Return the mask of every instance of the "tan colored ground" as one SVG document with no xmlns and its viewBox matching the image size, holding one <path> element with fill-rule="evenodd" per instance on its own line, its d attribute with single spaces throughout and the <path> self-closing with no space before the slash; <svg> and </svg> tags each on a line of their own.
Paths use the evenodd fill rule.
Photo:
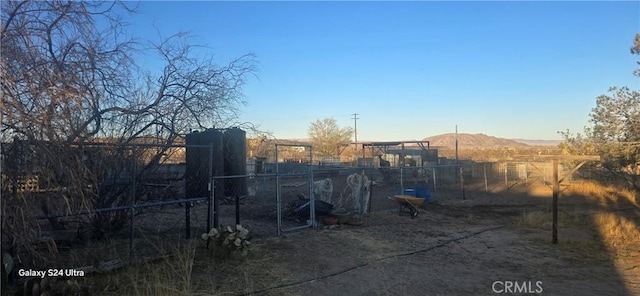
<svg viewBox="0 0 640 296">
<path fill-rule="evenodd" d="M 320 225 L 317 229 L 302 229 L 277 238 L 272 206 L 265 208 L 257 202 L 248 202 L 241 206 L 243 223 L 252 229 L 253 238 L 249 256 L 220 260 L 213 257 L 198 238 L 193 240 L 196 244 L 195 253 L 176 255 L 139 266 L 130 266 L 107 275 L 92 276 L 79 280 L 80 285 L 91 286 L 89 295 L 478 295 L 511 294 L 505 292 L 541 292 L 545 295 L 640 295 L 640 212 L 638 196 L 628 192 L 620 194 L 613 189 L 583 187 L 578 194 L 563 186 L 565 196 L 560 198 L 560 213 L 559 244 L 552 244 L 550 218 L 551 193 L 550 188 L 529 186 L 526 192 L 509 191 L 497 194 L 469 191 L 464 201 L 457 191 L 434 193 L 434 201 L 423 206 L 418 216 L 413 219 L 406 215 L 398 215 L 397 204 L 385 199 L 389 204 L 383 205 L 379 198 L 377 206 L 393 210 L 376 211 L 367 217 L 364 225 L 332 228 Z M 175 214 L 177 220 L 184 215 L 184 208 L 167 209 L 164 224 L 173 224 L 169 214 Z M 233 206 L 227 205 L 221 209 L 225 215 L 220 223 L 233 224 Z M 119 258 L 126 258 L 127 240 L 122 240 L 123 252 Z M 505 290 L 506 285 L 514 283 L 522 290 Z M 149 220 L 149 227 L 157 227 L 158 220 Z M 176 224 L 179 232 L 184 228 Z"/>
<path fill-rule="evenodd" d="M 550 198 L 530 197 L 516 193 L 496 195 L 471 194 L 466 201 L 446 197 L 425 205 L 418 217 L 399 216 L 397 210 L 372 213 L 363 226 L 344 226 L 333 229 L 323 227 L 298 231 L 281 238 L 270 237 L 255 239 L 253 248 L 248 257 L 215 263 L 200 249 L 193 270 L 195 290 L 209 294 L 228 295 L 244 294 L 253 295 L 491 295 L 504 290 L 504 281 L 517 282 L 521 289 L 524 284 L 528 292 L 542 292 L 546 295 L 640 295 L 640 236 L 628 237 L 622 247 L 611 249 L 589 216 L 576 215 L 570 223 L 563 223 L 567 218 L 561 214 L 561 227 L 559 231 L 559 245 L 551 244 L 551 226 L 530 227 L 521 221 L 524 212 L 549 209 Z M 561 210 L 576 212 L 611 211 L 640 228 L 640 211 L 636 205 L 615 203 L 615 208 L 591 204 L 587 198 L 567 197 L 560 200 Z M 548 189 L 539 188 L 531 195 L 550 196 Z"/>
</svg>

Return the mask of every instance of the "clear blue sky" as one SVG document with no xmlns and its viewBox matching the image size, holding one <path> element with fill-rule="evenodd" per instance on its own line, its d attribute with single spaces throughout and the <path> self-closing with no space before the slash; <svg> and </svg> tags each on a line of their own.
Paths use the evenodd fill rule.
<svg viewBox="0 0 640 296">
<path fill-rule="evenodd" d="M 141 2 L 138 13 L 130 21 L 135 35 L 144 38 L 158 38 L 153 25 L 165 36 L 187 30 L 198 37 L 193 41 L 209 46 L 208 50 L 222 63 L 247 53 L 254 53 L 260 63 L 257 77 L 249 80 L 244 91 L 248 105 L 243 108 L 239 121 L 253 122 L 279 138 L 306 138 L 309 123 L 327 117 L 336 119 L 341 126 L 353 126 L 352 113 L 358 113 L 358 140 L 413 140 L 453 131 L 456 123 L 460 133 L 479 133 L 508 138 L 559 139 L 558 130 L 581 131 L 588 122 L 588 114 L 595 104 L 596 97 L 616 85 L 640 89 L 640 80 L 632 75 L 638 57 L 631 55 L 629 49 L 636 33 L 640 33 L 640 2 L 295 2 Z"/>
</svg>

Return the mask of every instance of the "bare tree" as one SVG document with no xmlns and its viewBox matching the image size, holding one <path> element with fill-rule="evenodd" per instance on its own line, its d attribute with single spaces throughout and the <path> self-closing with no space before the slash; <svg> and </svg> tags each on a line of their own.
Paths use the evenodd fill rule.
<svg viewBox="0 0 640 296">
<path fill-rule="evenodd" d="M 24 2 L 7 2 L 2 14 L 2 92 L 3 96 L 2 131 L 4 135 L 12 135 L 27 139 L 72 142 L 84 141 L 93 137 L 115 137 L 121 142 L 129 142 L 140 136 L 155 136 L 169 142 L 192 129 L 229 124 L 242 100 L 241 88 L 247 75 L 255 71 L 255 61 L 253 55 L 244 55 L 221 67 L 210 58 L 197 58 L 192 55 L 194 47 L 186 33 L 178 33 L 150 47 L 165 65 L 159 78 L 144 72 L 135 65 L 135 53 L 150 54 L 149 50 L 131 39 L 123 39 L 123 23 L 116 13 L 117 7 L 130 11 L 126 6 L 108 3 L 22 1 Z"/>
<path fill-rule="evenodd" d="M 44 178 L 52 185 L 68 188 L 70 180 L 79 183 L 78 190 L 68 190 L 63 194 L 68 203 L 91 209 L 127 204 L 128 187 L 108 188 L 103 181 L 129 169 L 131 165 L 117 161 L 126 158 L 133 159 L 131 150 L 122 149 L 93 154 L 94 158 L 110 161 L 94 161 L 91 168 L 82 153 L 77 153 L 77 147 L 95 141 L 130 144 L 143 142 L 157 147 L 143 153 L 150 159 L 136 172 L 141 173 L 159 163 L 171 145 L 192 130 L 215 126 L 221 128 L 233 125 L 239 108 L 243 103 L 242 88 L 248 76 L 255 73 L 257 64 L 252 54 L 243 55 L 223 65 L 217 64 L 211 56 L 195 55 L 197 46 L 192 43 L 193 38 L 185 33 L 178 33 L 153 44 L 130 37 L 126 30 L 125 16 L 136 11 L 126 3 L 106 1 L 102 2 L 52 1 L 5 1 L 1 10 L 0 44 L 0 91 L 1 99 L 0 130 L 3 142 L 14 140 L 14 147 L 25 146 L 17 142 L 25 142 L 38 152 L 32 154 L 38 161 L 40 182 Z M 141 69 L 136 62 L 139 55 L 156 56 L 163 66 L 160 74 Z M 100 222 L 105 228 L 122 226 L 122 215 L 99 215 Z M 19 198 L 14 193 L 15 203 L 3 202 L 3 213 L 12 213 L 11 207 L 18 206 Z M 7 229 L 5 221 L 10 218 L 18 222 L 20 218 L 3 216 L 3 235 L 17 229 Z M 25 166 L 12 166 L 16 171 L 2 173 L 15 175 L 25 172 Z M 87 183 L 96 185 L 88 188 Z"/>
<path fill-rule="evenodd" d="M 2 133 L 30 140 L 64 141 L 69 142 L 93 136 L 99 133 L 103 124 L 102 119 L 109 109 L 123 104 L 128 98 L 131 84 L 133 40 L 118 40 L 122 29 L 120 20 L 108 13 L 114 9 L 115 3 L 108 7 L 95 3 L 66 2 L 13 1 L 5 3 L 2 13 L 2 105 Z M 99 28 L 95 23 L 100 20 L 107 24 L 105 28 Z"/>
</svg>

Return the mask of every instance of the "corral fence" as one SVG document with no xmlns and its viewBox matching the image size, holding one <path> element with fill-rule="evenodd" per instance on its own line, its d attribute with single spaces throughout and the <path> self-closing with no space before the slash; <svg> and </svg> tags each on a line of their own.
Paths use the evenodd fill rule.
<svg viewBox="0 0 640 296">
<path fill-rule="evenodd" d="M 494 192 L 550 182 L 552 170 L 550 162 L 535 161 L 438 164 L 425 162 L 403 166 L 399 162 L 388 166 L 376 159 L 346 163 L 330 160 L 314 161 L 312 147 L 304 145 L 277 145 L 273 157 L 247 160 L 241 132 L 227 144 L 223 134 L 209 135 L 223 145 L 188 137 L 187 144 L 178 145 L 87 143 L 61 146 L 50 143 L 19 141 L 3 143 L 1 148 L 3 243 L 12 242 L 14 246 L 2 245 L 6 249 L 18 247 L 18 253 L 32 247 L 50 249 L 52 245 L 58 250 L 81 248 L 93 240 L 106 239 L 119 242 L 123 247 L 123 257 L 135 258 L 152 255 L 156 244 L 198 237 L 214 226 L 242 224 L 251 230 L 254 237 L 263 237 L 320 225 L 325 217 L 337 210 L 350 214 L 365 215 L 372 212 L 394 210 L 400 208 L 393 195 L 405 194 L 407 190 L 426 189 L 427 201 L 436 201 L 447 192 L 474 192 Z M 561 167 L 561 173 L 570 175 L 569 182 L 574 178 L 589 178 L 588 174 L 568 174 L 573 164 L 567 163 Z"/>
<path fill-rule="evenodd" d="M 82 248 L 92 241 L 107 239 L 117 243 L 123 256 L 132 258 L 149 255 L 159 243 L 192 236 L 192 223 L 199 225 L 202 230 L 212 222 L 209 208 L 194 207 L 199 204 L 209 204 L 212 197 L 209 193 L 201 195 L 195 194 L 188 185 L 197 182 L 186 166 L 187 149 L 211 149 L 202 145 L 175 145 L 88 143 L 63 145 L 47 142 L 14 141 L 2 144 L 2 194 L 3 226 L 2 233 L 3 249 L 19 253 L 34 249 L 62 250 Z M 15 245 L 7 245 L 11 241 Z"/>
<path fill-rule="evenodd" d="M 460 191 L 462 198 L 466 197 L 465 192 L 498 192 L 511 190 L 534 185 L 540 185 L 551 186 L 553 167 L 551 161 L 542 160 L 540 161 L 512 161 L 490 162 L 472 162 L 464 161 L 457 164 L 429 165 L 425 167 L 429 180 L 431 190 L 436 198 L 439 191 Z M 575 169 L 576 163 L 568 161 L 559 163 L 559 175 L 567 177 L 565 182 L 570 183 L 576 180 L 593 179 L 598 172 L 596 168 L 584 168 L 576 173 Z"/>
</svg>

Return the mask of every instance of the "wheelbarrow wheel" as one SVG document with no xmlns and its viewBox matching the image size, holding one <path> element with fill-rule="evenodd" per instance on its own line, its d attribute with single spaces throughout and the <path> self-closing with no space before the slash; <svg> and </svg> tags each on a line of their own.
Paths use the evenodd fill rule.
<svg viewBox="0 0 640 296">
<path fill-rule="evenodd" d="M 416 217 L 417 217 L 418 213 L 419 213 L 416 209 L 412 207 L 411 212 L 411 217 L 412 219 Z"/>
<path fill-rule="evenodd" d="M 419 212 L 418 208 L 414 205 L 408 202 L 405 205 L 405 207 L 409 209 L 409 213 L 411 217 L 411 219 L 415 218 L 418 214 Z"/>
</svg>

